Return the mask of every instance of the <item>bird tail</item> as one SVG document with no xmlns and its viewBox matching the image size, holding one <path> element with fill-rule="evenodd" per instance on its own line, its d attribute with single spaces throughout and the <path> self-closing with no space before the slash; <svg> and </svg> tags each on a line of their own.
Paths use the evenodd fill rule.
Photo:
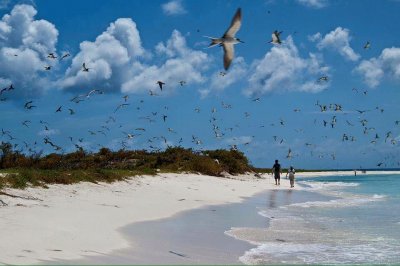
<svg viewBox="0 0 400 266">
<path fill-rule="evenodd" d="M 213 47 L 222 43 L 220 39 L 219 38 L 215 38 L 207 36 L 203 36 L 212 40 L 211 41 L 211 42 L 208 47 L 209 48 Z"/>
</svg>

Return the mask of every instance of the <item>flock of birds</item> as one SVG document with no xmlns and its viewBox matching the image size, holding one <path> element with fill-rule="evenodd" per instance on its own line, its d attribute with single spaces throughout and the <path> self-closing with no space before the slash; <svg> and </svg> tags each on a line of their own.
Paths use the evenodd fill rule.
<svg viewBox="0 0 400 266">
<path fill-rule="evenodd" d="M 128 149 L 132 143 L 130 140 L 135 140 L 141 136 L 147 135 L 146 149 L 153 151 L 159 151 L 163 148 L 168 147 L 174 143 L 180 145 L 184 144 L 184 136 L 180 136 L 172 127 L 166 127 L 165 135 L 149 136 L 151 130 L 145 126 L 133 128 L 127 131 L 123 124 L 118 124 L 118 114 L 120 110 L 129 108 L 132 104 L 129 99 L 129 95 L 124 95 L 113 111 L 99 128 L 87 130 L 87 132 L 79 132 L 81 136 L 77 138 L 73 136 L 65 136 L 76 149 L 83 149 L 87 148 L 86 144 L 96 135 L 102 135 L 106 138 L 114 130 L 119 130 L 122 135 L 119 145 L 123 149 Z M 376 112 L 383 114 L 385 110 L 380 107 L 362 110 L 345 111 L 340 103 L 331 103 L 325 104 L 318 101 L 315 104 L 315 111 L 321 113 L 332 114 L 330 119 L 315 120 L 313 125 L 335 129 L 340 121 L 339 115 L 353 113 L 358 114 L 357 121 L 345 118 L 343 124 L 352 131 L 357 128 L 362 131 L 362 135 L 369 139 L 370 144 L 375 145 L 381 140 L 397 148 L 399 143 L 391 130 L 379 133 L 376 128 L 370 125 L 367 117 L 369 113 Z M 223 61 L 224 70 L 228 71 L 234 57 L 234 44 L 243 43 L 240 39 L 235 37 L 241 26 L 241 9 L 239 8 L 236 12 L 229 27 L 222 37 L 216 38 L 205 36 L 211 39 L 210 47 L 221 46 L 224 52 Z M 234 137 L 234 133 L 240 126 L 239 124 L 224 126 L 218 116 L 219 109 L 213 107 L 210 111 L 209 121 L 212 135 L 218 140 L 230 138 L 230 144 L 226 147 L 234 150 L 241 149 L 251 144 L 256 137 L 252 137 L 243 143 L 239 139 Z M 1 128 L 0 136 L 4 141 L 12 143 L 14 149 L 27 154 L 41 154 L 43 150 L 37 141 L 29 143 L 14 136 L 10 129 Z M 160 121 L 167 124 L 170 118 L 168 105 L 147 114 L 139 116 L 138 119 L 151 124 Z M 63 147 L 50 138 L 51 125 L 47 122 L 41 119 L 39 123 L 43 130 L 43 144 L 47 145 L 57 152 L 66 152 Z M 97 95 L 106 94 L 102 89 L 93 89 L 85 93 L 76 95 L 70 99 L 71 103 L 76 105 L 89 100 Z M 317 145 L 310 142 L 303 143 L 312 157 L 336 159 L 336 152 L 328 153 L 318 151 Z M 376 163 L 376 167 L 399 167 L 400 163 L 397 158 L 398 154 L 387 155 L 383 160 Z M 154 81 L 154 90 L 149 90 L 149 97 L 159 96 L 168 85 L 163 80 Z M 194 134 L 190 136 L 191 145 L 201 152 L 205 145 L 202 139 Z M 57 105 L 54 109 L 54 113 L 64 113 L 68 109 L 68 115 L 73 116 L 77 113 L 73 107 L 69 106 Z M 10 85 L 0 90 L 0 101 L 6 101 L 5 95 L 15 90 L 14 85 Z M 345 131 L 341 136 L 341 142 L 357 142 L 357 137 Z M 272 34 L 271 45 L 281 45 L 280 35 L 282 31 L 275 30 Z M 34 109 L 38 108 L 34 100 L 29 100 L 22 104 L 27 113 Z M 287 145 L 284 137 L 274 135 L 270 141 L 277 145 Z M 281 117 L 276 123 L 270 123 L 269 127 L 285 127 L 286 121 Z M 300 154 L 296 153 L 289 147 L 287 151 L 286 158 L 290 160 Z M 30 128 L 34 122 L 29 118 L 21 122 L 22 128 Z M 221 101 L 221 109 L 226 110 L 233 108 L 231 104 Z M 316 82 L 329 82 L 329 76 L 316 77 Z M 352 88 L 353 93 L 367 95 L 369 91 Z M 84 62 L 81 69 L 82 72 L 89 72 L 91 68 Z M 140 99 L 135 110 L 140 111 L 145 99 Z M 250 119 L 252 113 L 245 111 L 242 119 Z M 53 60 L 58 59 L 55 53 L 49 53 L 47 57 Z M 194 107 L 193 112 L 198 114 L 202 111 L 200 107 Z M 255 103 L 261 102 L 261 97 L 249 99 Z M 59 59 L 62 60 L 71 55 L 65 52 Z M 305 133 L 303 128 L 295 129 L 298 134 Z M 219 74 L 220 78 L 225 78 L 226 72 L 221 71 Z M 294 108 L 293 113 L 299 113 L 303 111 L 299 108 Z M 180 86 L 186 86 L 186 80 L 179 81 Z M 368 42 L 364 45 L 364 49 L 370 49 L 370 43 Z M 400 126 L 400 121 L 394 121 L 394 127 Z M 45 70 L 50 71 L 52 66 L 44 66 Z M 266 124 L 261 124 L 258 128 L 265 128 Z M 98 143 L 97 147 L 103 147 L 102 143 Z M 326 134 L 323 139 L 329 139 Z"/>
</svg>

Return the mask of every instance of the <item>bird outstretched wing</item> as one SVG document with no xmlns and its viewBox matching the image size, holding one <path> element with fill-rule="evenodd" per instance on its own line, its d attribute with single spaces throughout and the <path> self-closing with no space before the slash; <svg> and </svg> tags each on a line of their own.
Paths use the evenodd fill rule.
<svg viewBox="0 0 400 266">
<path fill-rule="evenodd" d="M 234 37 L 238 30 L 240 29 L 241 25 L 241 8 L 238 8 L 233 18 L 230 26 L 227 30 L 223 36 L 223 38 L 228 37 Z"/>
<path fill-rule="evenodd" d="M 234 57 L 234 49 L 233 44 L 225 43 L 223 43 L 224 55 L 224 66 L 225 70 L 229 70 L 228 69 Z"/>
</svg>

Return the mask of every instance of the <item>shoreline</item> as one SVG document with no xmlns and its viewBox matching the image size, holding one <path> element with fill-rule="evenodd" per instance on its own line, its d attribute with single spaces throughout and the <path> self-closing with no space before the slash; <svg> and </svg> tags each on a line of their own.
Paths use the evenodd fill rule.
<svg viewBox="0 0 400 266">
<path fill-rule="evenodd" d="M 242 202 L 247 198 L 266 190 L 290 190 L 288 182 L 283 175 L 281 187 L 274 186 L 271 175 L 264 175 L 262 179 L 256 178 L 252 175 L 242 175 L 229 178 L 223 178 L 191 174 L 160 174 L 156 176 L 134 177 L 126 181 L 107 184 L 80 183 L 72 185 L 51 185 L 48 189 L 38 188 L 28 188 L 24 190 L 7 189 L 6 192 L 26 197 L 35 197 L 39 200 L 32 200 L 0 196 L 9 206 L 0 207 L 0 225 L 2 237 L 0 263 L 7 264 L 30 264 L 61 260 L 76 260 L 94 253 L 106 254 L 129 247 L 130 243 L 119 230 L 124 227 L 133 223 L 158 220 L 174 216 L 181 212 L 210 206 Z M 297 177 L 308 177 L 325 175 L 339 175 L 335 172 L 313 173 L 297 173 Z"/>
</svg>

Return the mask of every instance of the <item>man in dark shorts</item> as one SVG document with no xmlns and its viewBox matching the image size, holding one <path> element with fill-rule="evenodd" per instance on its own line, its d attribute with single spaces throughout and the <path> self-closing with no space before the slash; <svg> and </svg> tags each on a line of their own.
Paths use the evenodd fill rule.
<svg viewBox="0 0 400 266">
<path fill-rule="evenodd" d="M 275 163 L 272 168 L 272 172 L 274 176 L 275 180 L 275 185 L 280 185 L 280 174 L 282 173 L 281 169 L 281 165 L 278 162 L 278 160 L 275 160 Z"/>
</svg>

